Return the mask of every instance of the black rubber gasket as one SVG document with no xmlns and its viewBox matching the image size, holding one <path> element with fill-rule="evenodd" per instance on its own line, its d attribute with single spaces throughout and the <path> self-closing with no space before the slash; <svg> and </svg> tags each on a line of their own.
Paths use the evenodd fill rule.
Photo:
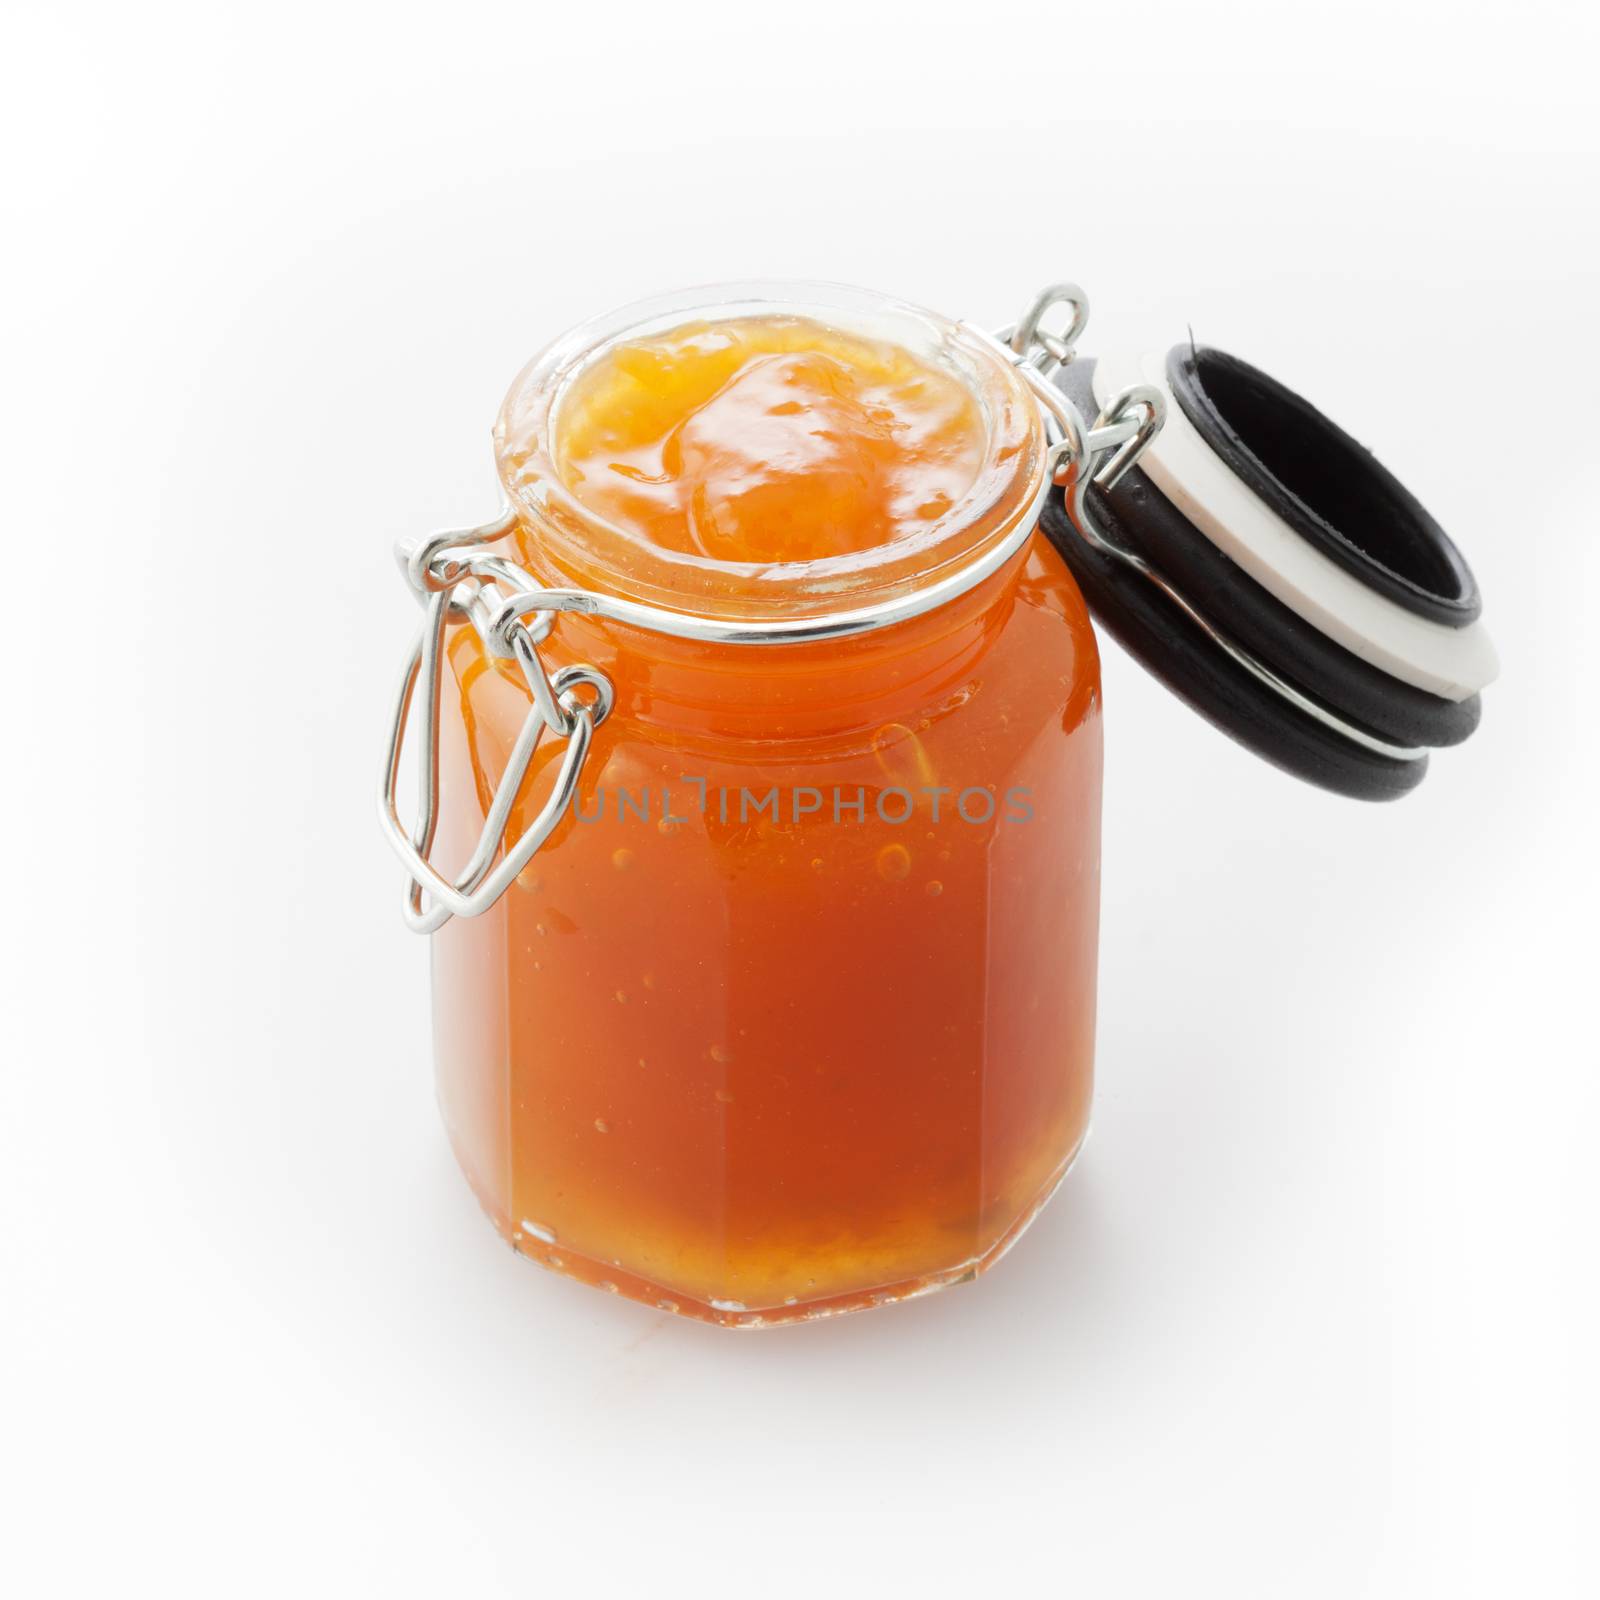
<svg viewBox="0 0 1600 1600">
<path fill-rule="evenodd" d="M 1477 726 L 1479 698 L 1456 704 L 1397 681 L 1327 638 L 1269 594 L 1189 523 L 1136 467 L 1109 493 L 1091 488 L 1089 505 L 1109 538 L 1147 559 L 1209 621 L 1302 691 L 1364 729 L 1399 745 L 1426 746 L 1459 742 Z M 1150 671 L 1215 726 L 1281 769 L 1336 793 L 1372 800 L 1399 798 L 1423 780 L 1428 761 L 1390 758 L 1357 744 L 1300 710 L 1229 657 L 1152 582 L 1124 562 L 1096 550 L 1071 524 L 1059 493 L 1047 505 L 1040 526 L 1072 570 L 1099 622 Z M 1086 418 L 1096 415 L 1091 360 L 1079 360 L 1056 378 Z"/>
<path fill-rule="evenodd" d="M 1278 600 L 1199 531 L 1137 468 L 1108 495 L 1091 489 L 1091 508 L 1126 530 L 1129 546 L 1143 556 L 1213 625 L 1302 691 L 1379 738 L 1404 746 L 1444 747 L 1462 742 L 1477 728 L 1482 706 L 1478 695 L 1457 703 L 1404 683 L 1341 646 Z M 1085 416 L 1092 418 L 1097 408 L 1092 389 L 1092 362 L 1074 362 L 1057 380 Z"/>
<path fill-rule="evenodd" d="M 1298 394 L 1240 359 L 1211 348 L 1186 345 L 1173 348 L 1167 359 L 1167 380 L 1185 416 L 1232 472 L 1306 540 L 1372 589 L 1417 615 L 1454 627 L 1466 626 L 1480 615 L 1481 599 L 1474 575 L 1433 515 L 1367 449 Z"/>
</svg>

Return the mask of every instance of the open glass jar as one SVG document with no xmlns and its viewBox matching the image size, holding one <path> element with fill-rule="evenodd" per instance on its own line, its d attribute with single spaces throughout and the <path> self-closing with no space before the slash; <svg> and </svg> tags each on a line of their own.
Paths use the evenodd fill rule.
<svg viewBox="0 0 1600 1600">
<path fill-rule="evenodd" d="M 507 508 L 494 522 L 406 547 L 403 565 L 428 614 L 403 683 L 385 766 L 382 819 L 409 872 L 407 920 L 432 937 L 438 1095 L 456 1155 L 489 1217 L 522 1254 L 586 1282 L 709 1322 L 756 1327 L 881 1304 L 973 1277 L 1002 1254 L 1054 1190 L 1083 1140 L 1091 1100 L 1099 896 L 1101 705 L 1098 648 L 1078 582 L 1037 522 L 1052 489 L 1094 554 L 1103 535 L 1085 496 L 1112 492 L 1162 425 L 1167 396 L 1138 382 L 1082 412 L 1058 383 L 1086 314 L 1080 291 L 1057 285 L 997 339 L 889 298 L 830 285 L 744 285 L 649 301 L 574 330 L 526 368 L 507 397 L 494 437 Z M 786 459 L 790 486 L 834 485 L 813 528 L 784 500 L 741 500 L 749 524 L 730 541 L 714 507 L 665 539 L 625 512 L 702 448 L 672 413 L 670 472 L 641 469 L 623 437 L 758 328 L 761 403 L 742 413 L 736 361 L 701 384 L 694 406 L 731 405 L 762 470 Z M 852 498 L 877 468 L 857 447 L 877 429 L 898 450 L 901 402 L 936 418 L 942 489 L 864 538 Z M 408 830 L 395 802 L 402 747 L 414 704 L 422 749 L 421 815 Z M 588 438 L 609 474 L 596 493 L 574 442 Z M 1266 683 L 1274 673 L 1231 645 L 1230 664 Z M 1282 702 L 1332 735 L 1338 712 Z M 1050 335 L 1042 319 L 1064 302 L 1072 322 Z M 824 376 L 782 364 L 822 359 Z"/>
</svg>

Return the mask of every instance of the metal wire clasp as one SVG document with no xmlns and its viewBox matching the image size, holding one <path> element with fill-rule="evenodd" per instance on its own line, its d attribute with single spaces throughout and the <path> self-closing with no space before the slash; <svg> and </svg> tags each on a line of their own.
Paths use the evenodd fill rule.
<svg viewBox="0 0 1600 1600">
<path fill-rule="evenodd" d="M 1091 482 L 1110 490 L 1133 465 L 1165 423 L 1165 399 L 1156 388 L 1146 385 L 1130 386 L 1113 397 L 1089 425 L 1051 377 L 1076 358 L 1076 342 L 1089 322 L 1089 297 L 1079 285 L 1066 280 L 1043 288 L 1032 300 L 1019 320 L 995 334 L 1038 402 L 1051 437 L 1051 474 L 1054 484 L 1067 490 L 1070 504 Z M 1044 327 L 1044 319 L 1059 305 L 1068 308 L 1068 322 L 1062 333 L 1052 333 Z"/>
<path fill-rule="evenodd" d="M 387 838 L 408 870 L 404 919 L 415 932 L 432 933 L 453 916 L 478 916 L 496 902 L 548 838 L 572 800 L 595 731 L 613 708 L 612 682 L 590 665 L 573 665 L 548 675 L 537 650 L 552 628 L 555 612 L 538 610 L 525 617 L 517 606 L 529 591 L 526 573 L 486 546 L 510 530 L 514 516 L 508 507 L 495 521 L 474 529 L 447 531 L 395 551 L 408 580 L 426 608 L 424 622 L 404 669 L 389 732 L 379 799 L 380 820 Z M 429 861 L 439 818 L 439 715 L 445 626 L 452 618 L 470 621 L 491 654 L 516 660 L 530 691 L 531 704 L 489 808 L 476 848 L 453 882 L 442 876 Z M 536 817 L 514 843 L 504 839 L 510 815 L 533 756 L 546 732 L 568 741 L 553 788 Z M 397 792 L 407 727 L 420 685 L 419 810 L 409 833 L 399 815 Z"/>
</svg>

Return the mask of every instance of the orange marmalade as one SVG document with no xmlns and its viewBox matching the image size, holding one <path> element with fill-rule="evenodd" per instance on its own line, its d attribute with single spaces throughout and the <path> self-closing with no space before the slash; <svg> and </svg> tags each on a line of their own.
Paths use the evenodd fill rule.
<svg viewBox="0 0 1600 1600">
<path fill-rule="evenodd" d="M 1083 1137 L 1090 1101 L 1097 932 L 1101 747 L 1098 659 L 1083 601 L 1057 555 L 1035 537 L 989 576 L 909 620 L 827 643 L 706 643 L 564 611 L 540 649 L 548 669 L 586 661 L 615 685 L 616 707 L 596 732 L 574 805 L 507 894 L 481 917 L 451 920 L 432 940 L 440 1102 L 456 1153 L 487 1212 L 519 1251 L 556 1271 L 681 1314 L 734 1326 L 760 1326 L 882 1303 L 969 1278 L 1000 1256 L 1059 1181 Z M 540 586 L 595 590 L 672 611 L 714 618 L 826 617 L 920 592 L 1020 536 L 1044 489 L 1045 446 L 1035 404 L 998 349 L 932 314 L 852 291 L 809 288 L 658 303 L 579 330 L 538 359 L 514 385 L 495 431 L 499 470 L 518 517 L 506 548 Z M 530 702 L 522 676 L 463 626 L 451 628 L 440 734 L 444 797 L 437 857 L 451 867 L 469 854 Z M 514 837 L 549 795 L 562 751 L 550 740 L 537 754 L 510 825 Z"/>
</svg>

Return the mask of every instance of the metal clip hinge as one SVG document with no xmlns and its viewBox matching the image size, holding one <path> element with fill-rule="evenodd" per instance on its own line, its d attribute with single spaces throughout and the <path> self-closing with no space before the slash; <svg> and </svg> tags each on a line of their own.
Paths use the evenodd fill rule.
<svg viewBox="0 0 1600 1600">
<path fill-rule="evenodd" d="M 408 871 L 404 919 L 413 932 L 432 933 L 454 916 L 477 917 L 495 904 L 553 832 L 572 801 L 594 733 L 613 707 L 614 693 L 610 681 L 590 665 L 572 665 L 547 676 L 537 650 L 555 621 L 552 613 L 536 614 L 527 621 L 503 604 L 502 585 L 515 595 L 533 588 L 519 568 L 478 544 L 510 528 L 509 512 L 498 522 L 465 532 L 437 535 L 399 553 L 408 578 L 425 602 L 425 621 L 405 665 L 390 727 L 379 797 L 379 816 L 386 837 Z M 445 632 L 448 621 L 464 619 L 475 627 L 488 651 L 517 660 L 530 692 L 531 705 L 499 781 L 472 856 L 453 880 L 445 879 L 430 862 L 439 812 L 439 719 Z M 505 830 L 534 756 L 546 731 L 568 741 L 552 789 L 538 813 L 514 842 L 507 841 Z M 419 810 L 409 833 L 399 816 L 397 793 L 407 728 L 419 692 Z"/>
</svg>

